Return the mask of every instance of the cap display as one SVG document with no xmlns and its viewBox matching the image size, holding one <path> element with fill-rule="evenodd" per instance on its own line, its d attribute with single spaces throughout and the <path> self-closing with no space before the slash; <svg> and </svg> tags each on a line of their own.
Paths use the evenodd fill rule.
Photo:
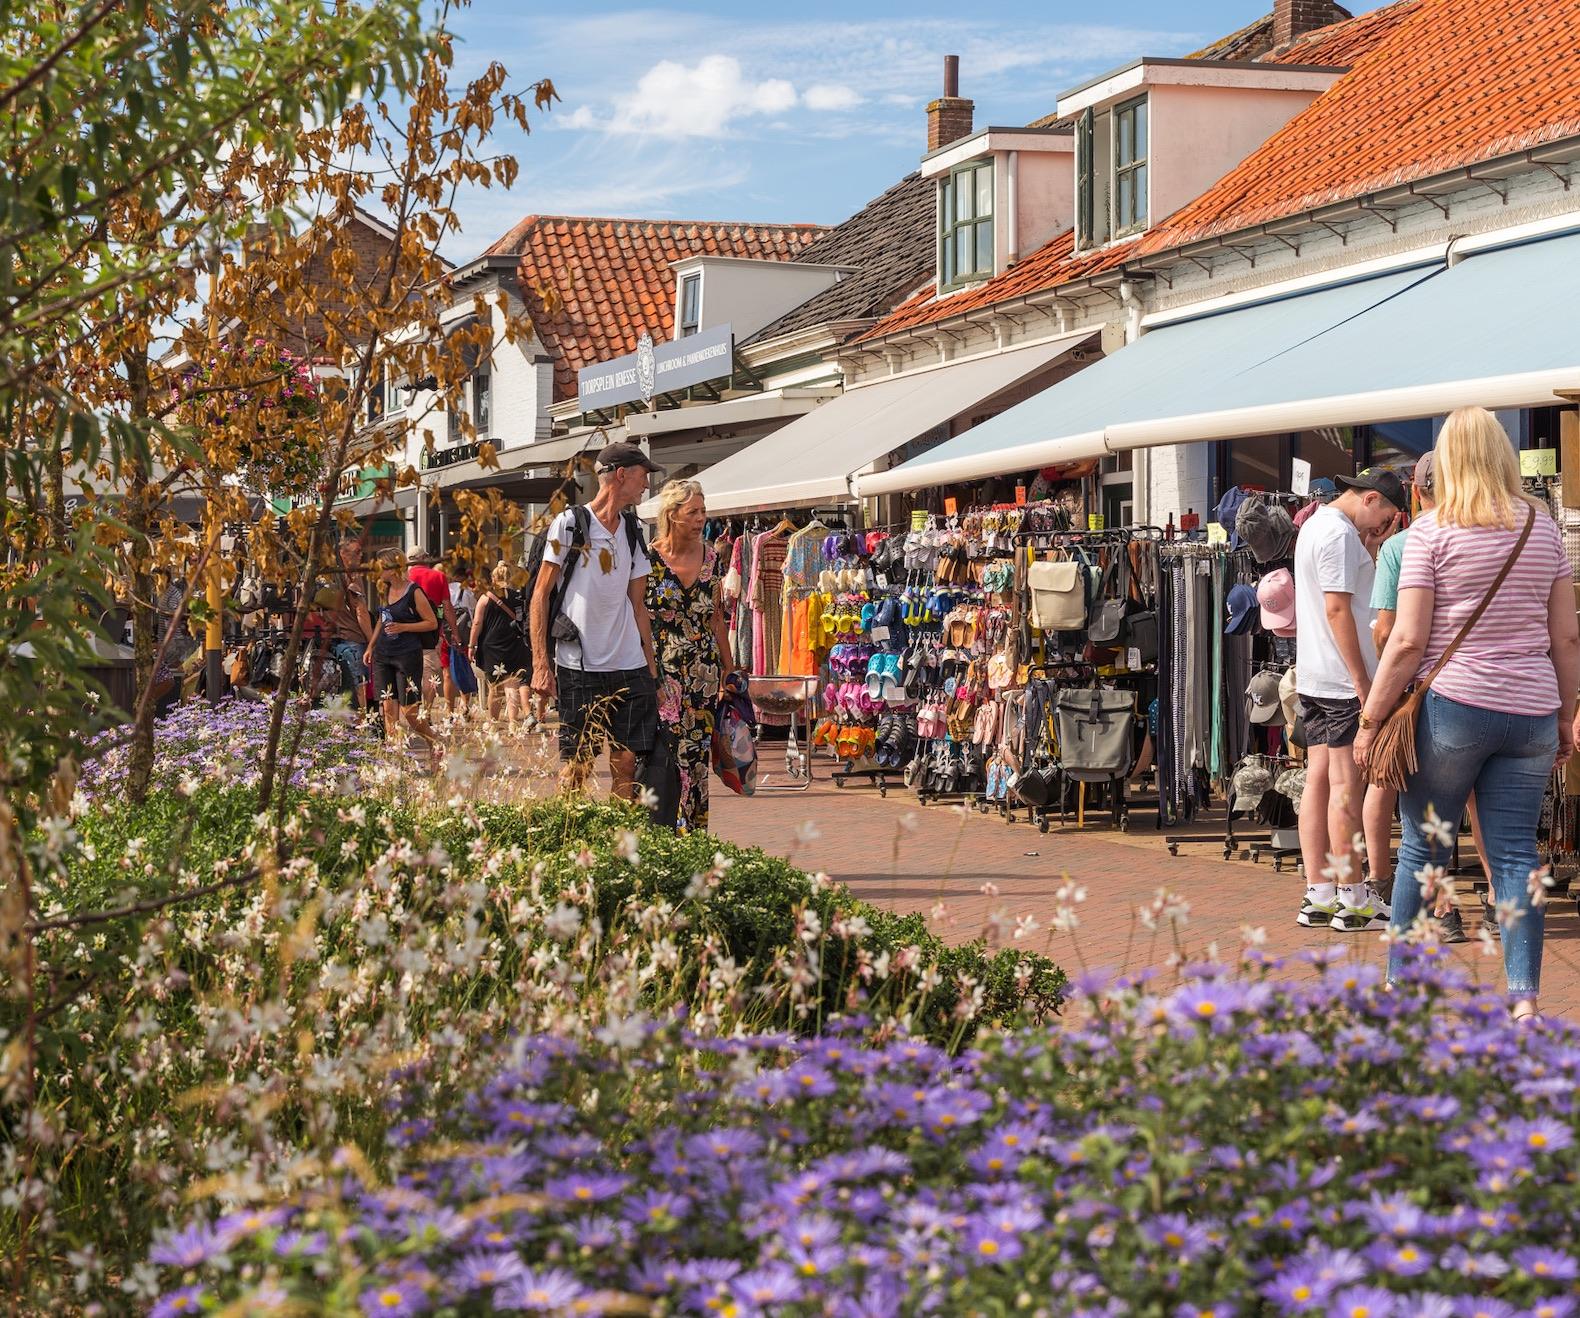
<svg viewBox="0 0 1580 1318">
<path fill-rule="evenodd" d="M 1280 773 L 1274 783 L 1274 789 L 1289 799 L 1298 810 L 1306 781 L 1306 767 L 1291 767 Z"/>
<path fill-rule="evenodd" d="M 1403 484 L 1398 475 L 1389 469 L 1378 467 L 1367 467 L 1354 476 L 1336 476 L 1335 482 L 1341 490 L 1376 491 L 1401 512 L 1409 512 L 1409 500 Z"/>
<path fill-rule="evenodd" d="M 1227 620 L 1223 630 L 1226 635 L 1240 635 L 1249 633 L 1257 624 L 1259 612 L 1256 591 L 1248 585 L 1241 583 L 1230 588 L 1226 598 Z"/>
<path fill-rule="evenodd" d="M 1214 512 L 1214 520 L 1225 528 L 1230 535 L 1230 549 L 1238 548 L 1241 542 L 1237 533 L 1237 523 L 1239 510 L 1248 498 L 1247 492 L 1238 486 L 1233 486 L 1223 494 Z"/>
<path fill-rule="evenodd" d="M 596 463 L 598 471 L 605 472 L 639 466 L 654 474 L 663 475 L 664 469 L 656 464 L 635 444 L 620 442 L 607 445 L 597 454 Z"/>
<path fill-rule="evenodd" d="M 1236 770 L 1230 782 L 1231 809 L 1236 812 L 1247 813 L 1258 808 L 1264 796 L 1273 787 L 1274 777 L 1270 763 L 1262 756 L 1251 756 L 1246 758 Z"/>
<path fill-rule="evenodd" d="M 1275 722 L 1281 715 L 1282 710 L 1279 689 L 1281 674 L 1269 668 L 1254 674 L 1246 689 L 1247 713 L 1252 723 L 1267 724 Z"/>
<path fill-rule="evenodd" d="M 1262 626 L 1278 635 L 1285 636 L 1294 635 L 1296 618 L 1294 577 L 1287 568 L 1278 568 L 1262 577 L 1258 584 L 1257 593 Z"/>
<path fill-rule="evenodd" d="M 1292 553 L 1296 530 L 1289 512 L 1280 504 L 1257 497 L 1248 499 L 1239 508 L 1236 526 L 1237 535 L 1251 550 L 1259 564 L 1288 559 Z"/>
<path fill-rule="evenodd" d="M 1299 700 L 1296 687 L 1297 676 L 1295 667 L 1291 666 L 1284 673 L 1279 684 L 1279 697 L 1283 720 L 1286 727 L 1293 728 L 1299 718 Z"/>
</svg>

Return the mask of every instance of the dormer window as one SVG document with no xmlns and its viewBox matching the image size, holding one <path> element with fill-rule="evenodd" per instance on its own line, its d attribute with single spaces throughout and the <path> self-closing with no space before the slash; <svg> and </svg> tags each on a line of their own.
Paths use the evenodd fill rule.
<svg viewBox="0 0 1580 1318">
<path fill-rule="evenodd" d="M 682 281 L 679 314 L 679 336 L 684 337 L 696 334 L 700 328 L 700 309 L 702 276 L 700 272 L 685 275 Z"/>
<path fill-rule="evenodd" d="M 939 181 L 939 288 L 944 289 L 990 278 L 994 275 L 993 166 L 991 160 L 964 165 L 953 170 Z"/>
<path fill-rule="evenodd" d="M 1077 247 L 1090 247 L 1146 229 L 1149 220 L 1148 157 L 1148 100 L 1144 96 L 1100 112 L 1087 108 L 1078 121 L 1076 147 L 1077 192 L 1076 203 Z"/>
</svg>

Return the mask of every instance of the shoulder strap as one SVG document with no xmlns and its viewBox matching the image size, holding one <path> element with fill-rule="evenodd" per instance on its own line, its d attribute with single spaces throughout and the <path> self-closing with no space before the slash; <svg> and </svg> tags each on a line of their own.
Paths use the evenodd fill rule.
<svg viewBox="0 0 1580 1318">
<path fill-rule="evenodd" d="M 1497 592 L 1505 582 L 1512 568 L 1528 541 L 1534 526 L 1536 512 L 1534 506 L 1528 506 L 1527 522 L 1510 553 L 1475 610 L 1466 621 L 1422 683 L 1423 690 L 1431 684 L 1483 615 Z"/>
</svg>

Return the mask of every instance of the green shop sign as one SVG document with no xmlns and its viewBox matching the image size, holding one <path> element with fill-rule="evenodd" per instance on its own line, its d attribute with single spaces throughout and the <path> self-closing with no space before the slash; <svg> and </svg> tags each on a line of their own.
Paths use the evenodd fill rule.
<svg viewBox="0 0 1580 1318">
<path fill-rule="evenodd" d="M 335 504 L 351 502 L 370 497 L 374 494 L 377 481 L 390 478 L 394 472 L 390 463 L 376 466 L 363 467 L 360 471 L 348 471 L 342 474 L 335 496 Z M 285 498 L 274 498 L 270 503 L 277 514 L 284 515 L 295 509 L 317 503 L 320 496 L 313 493 L 304 493 Z"/>
</svg>

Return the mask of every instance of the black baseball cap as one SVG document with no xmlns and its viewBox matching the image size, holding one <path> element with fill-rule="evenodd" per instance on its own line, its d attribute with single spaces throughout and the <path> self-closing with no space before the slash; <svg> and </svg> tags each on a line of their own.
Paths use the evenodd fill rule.
<svg viewBox="0 0 1580 1318">
<path fill-rule="evenodd" d="M 641 466 L 652 474 L 663 475 L 664 469 L 656 464 L 635 444 L 620 442 L 606 445 L 597 455 L 596 466 L 600 472 L 612 471 L 620 469 Z"/>
<path fill-rule="evenodd" d="M 1399 476 L 1389 469 L 1378 467 L 1367 467 L 1352 477 L 1340 475 L 1334 477 L 1336 485 L 1342 490 L 1352 490 L 1373 491 L 1379 493 L 1401 512 L 1408 512 L 1409 502 L 1406 490 Z"/>
</svg>

